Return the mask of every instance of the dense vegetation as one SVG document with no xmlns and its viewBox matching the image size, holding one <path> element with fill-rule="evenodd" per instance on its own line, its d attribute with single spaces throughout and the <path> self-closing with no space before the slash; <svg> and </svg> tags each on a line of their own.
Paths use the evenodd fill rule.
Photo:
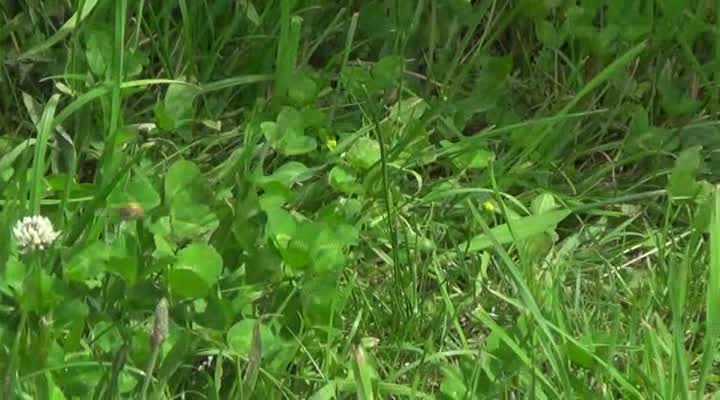
<svg viewBox="0 0 720 400">
<path fill-rule="evenodd" d="M 37 399 L 540 399 L 712 399 L 720 392 L 717 349 L 720 332 L 720 203 L 715 185 L 720 174 L 720 35 L 717 2 L 701 0 L 336 0 L 46 0 L 3 0 L 0 13 L 0 398 Z"/>
</svg>

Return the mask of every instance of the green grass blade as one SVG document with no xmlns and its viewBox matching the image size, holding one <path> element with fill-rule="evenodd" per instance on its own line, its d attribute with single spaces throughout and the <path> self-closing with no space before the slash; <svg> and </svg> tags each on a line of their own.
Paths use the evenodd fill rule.
<svg viewBox="0 0 720 400">
<path fill-rule="evenodd" d="M 353 356 L 352 370 L 356 385 L 356 392 L 360 400 L 374 400 L 374 392 L 372 378 L 372 371 L 368 363 L 367 357 L 364 350 L 361 346 L 352 348 Z"/>
<path fill-rule="evenodd" d="M 566 106 L 561 109 L 557 114 L 558 118 L 566 115 L 576 107 L 580 101 L 610 79 L 614 75 L 618 73 L 647 48 L 647 41 L 643 41 L 630 49 L 605 68 L 581 89 Z M 565 143 L 572 139 L 572 135 L 564 134 L 567 132 L 560 130 L 564 135 L 559 137 L 560 133 L 554 134 L 555 124 L 548 124 L 539 132 L 534 140 L 528 146 L 524 148 L 514 165 L 518 166 L 523 164 L 530 156 L 543 143 L 547 143 L 548 149 L 552 149 L 553 154 L 557 154 L 565 149 Z"/>
<path fill-rule="evenodd" d="M 50 38 L 21 54 L 18 58 L 20 60 L 29 59 L 38 54 L 48 49 L 61 41 L 73 31 L 79 23 L 88 17 L 98 3 L 98 0 L 86 0 L 83 5 L 81 10 L 76 12 L 62 25 L 58 31 L 53 34 Z"/>
<path fill-rule="evenodd" d="M 125 31 L 127 7 L 127 0 L 117 0 L 115 3 L 115 9 L 114 48 L 112 66 L 111 106 L 110 115 L 110 123 L 105 138 L 105 145 L 101 161 L 101 172 L 97 181 L 101 185 L 106 175 L 110 175 L 113 167 L 115 152 L 117 134 L 121 127 L 122 102 L 121 95 L 121 86 L 123 81 L 125 52 Z"/>
<path fill-rule="evenodd" d="M 79 96 L 73 101 L 64 107 L 62 111 L 58 113 L 55 119 L 55 124 L 61 124 L 72 115 L 80 110 L 86 105 L 91 102 L 107 95 L 113 90 L 112 86 L 107 84 L 103 84 L 86 92 Z M 187 85 L 195 88 L 199 88 L 195 85 L 184 81 L 169 79 L 144 79 L 142 80 L 137 80 L 124 82 L 120 84 L 120 89 L 138 88 L 156 85 L 168 85 L 172 84 Z"/>
<path fill-rule="evenodd" d="M 259 318 L 253 326 L 253 330 L 248 363 L 243 382 L 243 398 L 251 399 L 256 385 L 262 358 L 262 343 L 260 329 L 261 323 Z"/>
<path fill-rule="evenodd" d="M 234 77 L 204 84 L 200 87 L 200 94 L 206 94 L 225 89 L 257 83 L 268 82 L 272 81 L 275 78 L 271 75 L 246 75 L 242 76 Z"/>
<path fill-rule="evenodd" d="M 32 177 L 30 197 L 30 211 L 34 214 L 40 214 L 40 202 L 44 189 L 44 176 L 46 169 L 46 155 L 48 143 L 53 131 L 53 121 L 60 96 L 56 94 L 51 97 L 44 110 L 38 125 L 38 137 L 36 142 L 35 153 L 32 169 Z"/>
<path fill-rule="evenodd" d="M 554 394 L 557 398 L 561 398 L 561 389 L 557 388 L 549 381 L 545 375 L 533 362 L 533 357 L 527 353 L 526 349 L 514 339 L 503 327 L 496 323 L 488 313 L 481 307 L 474 311 L 474 316 L 477 318 L 503 341 L 530 371 L 531 370 L 540 383 Z"/>
<path fill-rule="evenodd" d="M 485 234 L 490 240 L 494 249 L 509 272 L 513 282 L 516 286 L 523 303 L 533 318 L 543 335 L 542 343 L 549 348 L 547 352 L 548 360 L 554 371 L 558 375 L 569 392 L 563 394 L 567 397 L 571 397 L 572 392 L 572 388 L 569 383 L 568 372 L 561 356 L 562 353 L 559 346 L 550 330 L 543 314 L 520 270 L 502 245 L 495 236 L 485 220 L 469 199 L 466 203 L 471 211 L 475 220 L 481 227 Z"/>
<path fill-rule="evenodd" d="M 526 239 L 546 231 L 553 229 L 563 220 L 572 213 L 568 210 L 556 210 L 541 214 L 528 216 L 513 220 L 511 220 L 507 223 L 496 226 L 491 229 L 489 233 L 483 233 L 474 237 L 468 242 L 458 245 L 461 250 L 467 249 L 468 252 L 478 252 L 493 247 L 495 241 L 502 245 Z"/>
<path fill-rule="evenodd" d="M 293 78 L 293 74 L 300 44 L 300 31 L 302 24 L 302 17 L 292 15 L 292 10 L 295 0 L 281 0 L 280 38 L 278 44 L 276 63 L 276 74 L 274 96 L 275 100 L 280 103 L 286 98 L 290 83 Z"/>
<path fill-rule="evenodd" d="M 702 399 L 704 395 L 706 382 L 717 353 L 717 342 L 720 335 L 720 195 L 720 191 L 716 188 L 714 194 L 714 202 L 713 213 L 711 221 L 709 242 L 710 262 L 708 268 L 708 276 L 706 300 L 706 330 L 704 338 L 702 364 L 696 395 L 697 400 Z"/>
</svg>

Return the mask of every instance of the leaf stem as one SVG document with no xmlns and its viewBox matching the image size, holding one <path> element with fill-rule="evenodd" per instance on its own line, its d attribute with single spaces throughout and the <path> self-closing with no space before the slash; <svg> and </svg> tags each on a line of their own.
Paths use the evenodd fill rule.
<svg viewBox="0 0 720 400">
<path fill-rule="evenodd" d="M 15 379 L 15 365 L 17 361 L 22 333 L 27 323 L 27 313 L 23 310 L 16 334 L 10 359 L 8 363 L 4 379 L 3 398 L 7 399 L 11 399 L 12 397 Z"/>
<path fill-rule="evenodd" d="M 145 372 L 145 376 L 139 399 L 144 400 L 146 399 L 147 393 L 152 377 L 160 351 L 161 345 L 153 345 L 152 353 Z"/>
</svg>

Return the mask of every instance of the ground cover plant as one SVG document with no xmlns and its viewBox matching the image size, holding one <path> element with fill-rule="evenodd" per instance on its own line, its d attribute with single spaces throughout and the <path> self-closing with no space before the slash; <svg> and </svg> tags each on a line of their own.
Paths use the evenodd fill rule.
<svg viewBox="0 0 720 400">
<path fill-rule="evenodd" d="M 719 398 L 718 339 L 720 332 L 720 199 L 717 195 L 720 164 L 719 5 L 706 0 L 366 0 L 167 0 L 2 0 L 0 12 L 0 399 L 710 399 Z"/>
</svg>

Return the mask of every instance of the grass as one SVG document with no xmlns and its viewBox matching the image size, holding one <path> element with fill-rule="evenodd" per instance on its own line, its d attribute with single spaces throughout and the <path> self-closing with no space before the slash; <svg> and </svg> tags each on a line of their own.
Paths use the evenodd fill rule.
<svg viewBox="0 0 720 400">
<path fill-rule="evenodd" d="M 3 398 L 62 399 L 480 399 L 716 399 L 720 390 L 717 368 L 720 288 L 720 213 L 716 66 L 718 61 L 717 8 L 707 2 L 574 2 L 390 0 L 320 2 L 315 0 L 117 1 L 76 0 L 38 2 L 7 0 L 0 4 L 0 325 L 0 367 Z M 47 215 L 62 236 L 46 249 L 23 253 L 11 230 L 23 216 Z"/>
</svg>

